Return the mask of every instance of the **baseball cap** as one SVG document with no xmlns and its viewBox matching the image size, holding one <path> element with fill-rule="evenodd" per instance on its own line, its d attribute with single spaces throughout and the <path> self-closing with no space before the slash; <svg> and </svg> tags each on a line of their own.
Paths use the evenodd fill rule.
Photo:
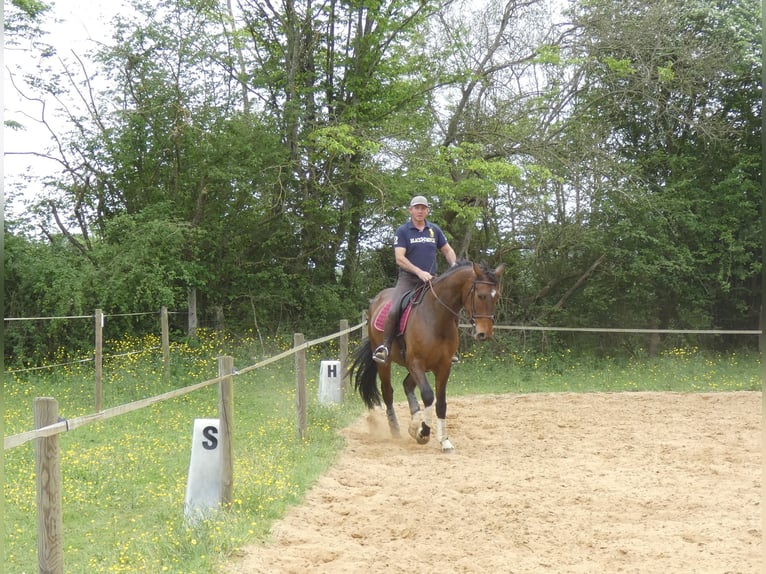
<svg viewBox="0 0 766 574">
<path fill-rule="evenodd" d="M 417 205 L 423 205 L 427 207 L 429 207 L 429 205 L 427 199 L 423 196 L 419 195 L 414 197 L 413 197 L 411 201 L 410 202 L 410 207 L 413 207 Z"/>
</svg>

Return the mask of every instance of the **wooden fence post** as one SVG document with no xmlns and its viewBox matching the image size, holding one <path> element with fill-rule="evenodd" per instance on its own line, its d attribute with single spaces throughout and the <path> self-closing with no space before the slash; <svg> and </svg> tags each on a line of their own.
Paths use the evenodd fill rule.
<svg viewBox="0 0 766 574">
<path fill-rule="evenodd" d="M 166 375 L 168 373 L 169 361 L 169 330 L 168 311 L 166 306 L 162 306 L 160 320 L 161 318 L 161 340 L 163 363 L 163 370 Z"/>
<path fill-rule="evenodd" d="M 40 574 L 64 574 L 63 547 L 63 518 L 59 440 L 59 434 L 47 437 L 37 438 L 35 444 L 35 459 L 37 491 L 38 545 L 38 565 Z M 42 397 L 34 399 L 34 428 L 40 428 L 58 422 L 58 402 L 53 398 Z"/>
<path fill-rule="evenodd" d="M 305 375 L 306 369 L 306 362 L 305 349 L 299 349 L 295 354 L 296 404 L 298 437 L 302 440 L 305 438 L 307 426 L 307 400 L 306 379 Z M 304 342 L 304 335 L 300 333 L 294 333 L 294 348 L 300 347 Z"/>
<path fill-rule="evenodd" d="M 339 355 L 341 374 L 341 393 L 342 399 L 345 403 L 348 387 L 347 367 L 348 357 L 348 343 L 349 339 L 348 334 L 346 331 L 349 327 L 348 320 L 342 319 L 340 322 L 340 332 L 341 332 L 339 344 Z"/>
<path fill-rule="evenodd" d="M 197 293 L 195 287 L 191 287 L 188 292 L 188 331 L 187 335 L 189 340 L 195 340 L 197 336 L 198 319 L 197 316 Z"/>
<path fill-rule="evenodd" d="M 103 351 L 103 334 L 104 316 L 101 309 L 96 309 L 95 314 L 95 412 L 101 412 L 102 408 L 102 373 Z"/>
<path fill-rule="evenodd" d="M 219 384 L 219 436 L 221 452 L 221 507 L 226 507 L 231 504 L 233 485 L 233 443 L 232 439 L 233 433 L 233 374 L 234 370 L 233 356 L 223 356 L 218 358 L 219 377 L 223 377 Z"/>
</svg>

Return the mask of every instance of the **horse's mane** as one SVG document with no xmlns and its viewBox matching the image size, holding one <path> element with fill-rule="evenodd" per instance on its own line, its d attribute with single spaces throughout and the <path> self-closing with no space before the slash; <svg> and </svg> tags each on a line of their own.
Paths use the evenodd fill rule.
<svg viewBox="0 0 766 574">
<path fill-rule="evenodd" d="M 472 265 L 472 262 L 468 260 L 458 260 L 455 265 L 448 268 L 445 272 L 438 276 L 436 278 L 434 281 L 439 281 L 445 279 L 449 277 L 453 274 L 459 271 L 467 266 Z"/>
<path fill-rule="evenodd" d="M 453 274 L 468 266 L 472 266 L 473 262 L 469 260 L 458 260 L 455 265 L 451 267 L 442 274 L 438 276 L 435 280 L 436 281 L 447 278 Z M 495 275 L 494 270 L 487 266 L 487 263 L 477 263 L 483 275 L 485 275 L 489 281 L 497 283 L 498 279 Z"/>
</svg>

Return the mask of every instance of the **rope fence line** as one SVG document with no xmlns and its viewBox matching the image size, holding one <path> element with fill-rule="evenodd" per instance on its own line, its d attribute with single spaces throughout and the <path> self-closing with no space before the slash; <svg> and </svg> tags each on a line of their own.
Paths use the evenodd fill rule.
<svg viewBox="0 0 766 574">
<path fill-rule="evenodd" d="M 541 331 L 580 332 L 601 333 L 652 334 L 689 334 L 712 335 L 752 335 L 759 336 L 763 334 L 761 330 L 724 330 L 688 329 L 600 328 L 548 326 L 514 325 L 495 325 L 494 329 L 500 330 Z M 94 358 L 88 358 L 75 361 L 21 369 L 7 370 L 9 374 L 28 372 L 77 364 L 92 362 Z M 277 361 L 293 353 L 296 349 L 291 349 L 239 371 L 238 375 Z M 104 356 L 104 359 L 121 357 L 139 354 L 148 350 L 155 350 L 161 347 L 154 346 L 142 350 Z M 310 347 L 335 338 L 334 334 L 325 337 L 304 343 L 299 349 L 306 349 Z M 367 323 L 362 323 L 337 334 L 347 334 L 357 329 Z M 144 315 L 153 314 L 152 313 L 134 313 L 110 316 Z M 472 328 L 470 324 L 460 323 L 460 328 Z M 38 319 L 54 319 L 57 317 L 37 318 Z M 5 320 L 22 320 L 13 318 Z"/>
<path fill-rule="evenodd" d="M 4 451 L 20 446 L 37 438 L 48 437 L 96 422 L 103 421 L 120 415 L 129 413 L 166 400 L 179 397 L 219 382 L 227 377 L 217 377 L 202 382 L 161 394 L 103 410 L 97 413 L 85 415 L 71 419 L 63 419 L 56 423 L 30 431 L 26 431 L 15 435 L 4 437 Z"/>
<path fill-rule="evenodd" d="M 8 370 L 4 372 L 11 374 L 34 371 L 71 365 L 84 363 L 93 361 L 93 358 L 85 358 L 87 359 L 74 360 L 76 361 L 40 366 L 32 367 L 21 369 Z"/>
<path fill-rule="evenodd" d="M 494 329 L 507 330 L 552 331 L 577 332 L 629 333 L 648 334 L 697 334 L 720 335 L 762 335 L 762 330 L 728 330 L 686 329 L 649 329 L 611 328 L 559 327 L 555 326 L 551 327 L 522 325 L 495 325 Z M 461 324 L 460 327 L 472 327 L 468 324 Z"/>
<path fill-rule="evenodd" d="M 140 316 L 151 315 L 155 315 L 159 312 L 136 312 L 134 313 L 121 313 L 108 315 L 104 315 L 105 318 L 110 317 L 119 317 Z"/>
<path fill-rule="evenodd" d="M 591 328 L 581 327 L 543 326 L 521 325 L 499 325 L 495 324 L 494 329 L 507 330 L 548 331 L 579 332 L 628 333 L 641 334 L 694 334 L 717 335 L 762 335 L 762 330 L 741 330 L 689 329 L 609 328 L 595 327 Z M 4 321 L 21 321 L 75 319 L 95 318 L 95 314 L 90 315 L 40 317 L 4 318 Z M 154 315 L 158 312 L 138 312 L 134 313 L 103 314 L 103 318 Z M 305 344 L 318 344 L 334 337 L 330 336 L 322 340 L 311 341 Z M 182 311 L 168 311 L 168 314 L 186 314 Z M 460 323 L 460 328 L 471 328 L 470 324 Z M 354 330 L 359 327 L 350 328 Z"/>
<path fill-rule="evenodd" d="M 339 337 L 366 326 L 366 321 L 364 321 L 357 325 L 327 336 L 305 342 L 302 344 L 294 347 L 283 352 L 247 367 L 235 370 L 235 375 L 240 375 L 275 362 L 284 358 L 297 352 L 322 343 Z"/>
<path fill-rule="evenodd" d="M 215 378 L 161 394 L 122 405 L 102 410 L 97 413 L 85 415 L 71 419 L 64 419 L 51 425 L 9 436 L 4 438 L 4 450 L 8 450 L 22 445 L 35 439 L 47 437 L 66 432 L 85 425 L 109 419 L 119 415 L 128 413 L 169 399 L 176 398 L 222 381 L 227 376 L 220 376 Z M 363 321 L 362 323 L 323 337 L 305 342 L 279 354 L 239 370 L 235 370 L 233 374 L 237 376 L 267 365 L 308 348 L 342 336 L 365 326 L 367 321 Z"/>
<path fill-rule="evenodd" d="M 95 317 L 95 315 L 82 315 L 80 316 L 64 316 L 42 317 L 27 317 L 17 318 L 13 317 L 9 318 L 4 318 L 4 321 L 10 321 L 8 322 L 19 321 L 48 320 L 69 319 L 91 319 Z"/>
<path fill-rule="evenodd" d="M 93 357 L 73 361 L 41 366 L 31 367 L 22 369 L 8 370 L 4 372 L 11 374 L 34 371 L 72 365 L 85 363 L 94 361 Z M 147 351 L 160 349 L 160 346 L 152 346 L 141 350 L 127 352 L 118 354 L 104 355 L 102 359 L 108 359 L 129 356 L 143 353 Z"/>
<path fill-rule="evenodd" d="M 104 359 L 112 358 L 116 358 L 140 354 L 147 351 L 156 350 L 162 348 L 158 345 L 147 347 L 146 348 L 139 350 L 110 355 L 104 355 Z"/>
<path fill-rule="evenodd" d="M 29 317 L 4 317 L 4 321 L 14 322 L 15 321 L 51 320 L 74 319 L 90 319 L 95 318 L 95 314 L 88 315 L 62 316 Z M 160 313 L 160 311 L 154 311 L 150 312 L 121 313 L 109 314 L 103 314 L 103 318 L 154 315 Z M 175 315 L 182 314 L 186 315 L 186 311 L 169 311 L 166 313 Z"/>
</svg>

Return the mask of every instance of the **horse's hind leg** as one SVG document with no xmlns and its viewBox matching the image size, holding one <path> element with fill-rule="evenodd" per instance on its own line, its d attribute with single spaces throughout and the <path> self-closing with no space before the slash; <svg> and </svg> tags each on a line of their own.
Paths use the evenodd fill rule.
<svg viewBox="0 0 766 574">
<path fill-rule="evenodd" d="M 388 420 L 389 426 L 392 436 L 397 437 L 397 438 L 401 436 L 398 420 L 396 416 L 393 406 L 386 406 L 386 415 Z"/>
<path fill-rule="evenodd" d="M 393 404 L 393 388 L 391 384 L 391 369 L 390 365 L 383 366 L 379 364 L 378 371 L 381 381 L 381 393 L 386 409 L 386 414 L 391 434 L 396 437 L 400 437 L 400 429 Z"/>
</svg>

